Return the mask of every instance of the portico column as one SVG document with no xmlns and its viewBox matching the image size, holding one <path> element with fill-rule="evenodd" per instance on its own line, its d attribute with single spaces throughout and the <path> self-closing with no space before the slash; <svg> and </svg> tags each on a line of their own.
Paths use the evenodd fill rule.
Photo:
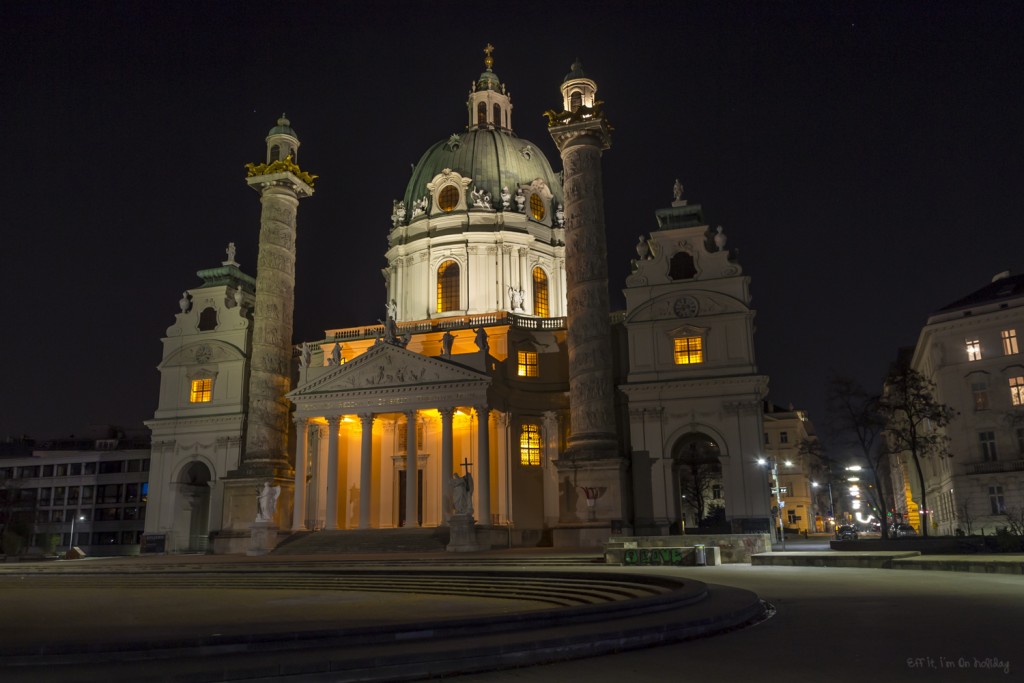
<svg viewBox="0 0 1024 683">
<path fill-rule="evenodd" d="M 374 419 L 372 414 L 360 414 L 362 430 L 360 472 L 360 508 L 359 529 L 370 529 L 371 498 L 372 428 Z"/>
<path fill-rule="evenodd" d="M 441 469 L 442 505 L 442 519 L 445 524 L 449 521 L 450 505 L 444 495 L 448 488 L 453 472 L 453 422 L 454 408 L 440 408 L 439 412 L 441 416 L 442 426 Z"/>
<path fill-rule="evenodd" d="M 405 413 L 407 420 L 407 453 L 406 476 L 406 512 L 404 527 L 415 527 L 419 525 L 417 510 L 417 482 L 418 478 L 417 447 L 416 411 L 409 411 Z"/>
<path fill-rule="evenodd" d="M 295 475 L 292 531 L 305 530 L 306 508 L 306 475 L 308 467 L 308 444 L 309 438 L 307 418 L 296 417 L 294 421 L 296 426 L 297 442 L 295 464 Z"/>
<path fill-rule="evenodd" d="M 475 407 L 477 414 L 477 425 L 478 447 L 476 487 L 477 491 L 477 508 L 480 522 L 489 525 L 491 521 L 490 488 L 489 433 L 489 407 L 484 405 Z"/>
<path fill-rule="evenodd" d="M 336 416 L 328 418 L 328 460 L 326 489 L 327 503 L 325 530 L 338 530 L 337 520 L 338 514 L 338 471 L 339 467 L 338 458 L 338 447 L 339 429 L 341 418 Z"/>
</svg>

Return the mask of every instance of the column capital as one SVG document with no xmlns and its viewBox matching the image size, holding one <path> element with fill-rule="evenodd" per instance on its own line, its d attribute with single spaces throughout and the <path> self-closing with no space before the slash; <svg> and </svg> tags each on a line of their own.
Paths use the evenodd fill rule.
<svg viewBox="0 0 1024 683">
<path fill-rule="evenodd" d="M 492 409 L 486 404 L 484 405 L 477 405 L 473 406 L 479 417 L 487 417 Z"/>
<path fill-rule="evenodd" d="M 442 420 L 446 420 L 450 421 L 452 420 L 456 410 L 454 407 L 445 407 L 436 409 L 442 418 Z"/>
<path fill-rule="evenodd" d="M 309 423 L 310 418 L 302 416 L 293 415 L 292 419 L 297 428 L 302 428 Z"/>
<path fill-rule="evenodd" d="M 370 425 L 372 426 L 372 424 L 375 419 L 375 415 L 372 413 L 359 413 L 358 416 L 363 426 Z"/>
<path fill-rule="evenodd" d="M 327 422 L 330 427 L 338 427 L 343 419 L 342 416 L 329 416 L 325 418 Z"/>
</svg>

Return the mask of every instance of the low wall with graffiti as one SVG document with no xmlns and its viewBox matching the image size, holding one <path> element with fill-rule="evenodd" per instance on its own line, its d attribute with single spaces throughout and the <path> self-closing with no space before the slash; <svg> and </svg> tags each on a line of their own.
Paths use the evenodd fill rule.
<svg viewBox="0 0 1024 683">
<path fill-rule="evenodd" d="M 693 556 L 694 546 L 705 545 L 709 565 L 713 562 L 712 553 L 722 563 L 750 563 L 753 554 L 771 551 L 771 542 L 768 534 L 724 534 L 692 535 L 688 534 L 684 536 L 622 536 L 609 538 L 605 548 L 606 562 L 610 564 L 626 564 L 625 549 L 637 551 L 635 564 L 668 564 L 691 565 L 695 564 Z M 656 549 L 679 549 L 681 562 L 662 561 L 661 552 L 656 559 L 649 552 L 642 556 L 639 551 L 645 550 L 650 551 Z M 672 553 L 667 554 L 668 559 L 673 559 Z"/>
</svg>

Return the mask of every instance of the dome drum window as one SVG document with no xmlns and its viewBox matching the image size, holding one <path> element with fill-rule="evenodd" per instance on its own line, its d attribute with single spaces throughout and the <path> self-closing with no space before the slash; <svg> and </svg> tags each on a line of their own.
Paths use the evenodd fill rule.
<svg viewBox="0 0 1024 683">
<path fill-rule="evenodd" d="M 438 313 L 457 311 L 461 309 L 460 289 L 461 281 L 459 264 L 453 260 L 446 260 L 437 267 L 437 298 L 436 302 Z"/>
<path fill-rule="evenodd" d="M 545 202 L 537 192 L 530 195 L 529 206 L 530 215 L 537 221 L 543 221 L 546 214 Z"/>
<path fill-rule="evenodd" d="M 437 199 L 437 205 L 440 210 L 446 213 L 450 213 L 458 207 L 460 196 L 459 190 L 457 186 L 453 184 L 448 184 L 443 187 L 438 194 Z"/>
</svg>

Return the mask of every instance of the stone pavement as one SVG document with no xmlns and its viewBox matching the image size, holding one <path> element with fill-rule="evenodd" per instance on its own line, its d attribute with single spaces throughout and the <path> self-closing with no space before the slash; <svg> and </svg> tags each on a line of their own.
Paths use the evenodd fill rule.
<svg viewBox="0 0 1024 683">
<path fill-rule="evenodd" d="M 754 593 L 743 589 L 708 585 L 700 581 L 630 572 L 596 563 L 594 554 L 484 553 L 472 556 L 365 555 L 299 558 L 219 556 L 168 556 L 0 565 L 0 596 L 7 618 L 0 620 L 0 681 L 59 681 L 407 680 L 589 656 L 705 636 L 741 627 L 764 617 L 765 607 Z"/>
<path fill-rule="evenodd" d="M 677 642 L 741 628 L 772 613 L 752 591 L 700 581 L 701 576 L 718 576 L 698 567 L 673 580 L 649 572 L 604 565 L 592 550 L 569 552 L 548 549 L 514 550 L 455 555 L 429 552 L 292 557 L 184 555 L 0 564 L 0 602 L 6 609 L 0 624 L 0 681 L 73 681 L 404 680 L 530 665 Z M 770 564 L 811 567 L 882 567 L 1021 574 L 1024 556 L 917 556 L 907 551 L 859 553 L 818 549 L 768 553 L 756 556 L 751 571 Z"/>
</svg>

